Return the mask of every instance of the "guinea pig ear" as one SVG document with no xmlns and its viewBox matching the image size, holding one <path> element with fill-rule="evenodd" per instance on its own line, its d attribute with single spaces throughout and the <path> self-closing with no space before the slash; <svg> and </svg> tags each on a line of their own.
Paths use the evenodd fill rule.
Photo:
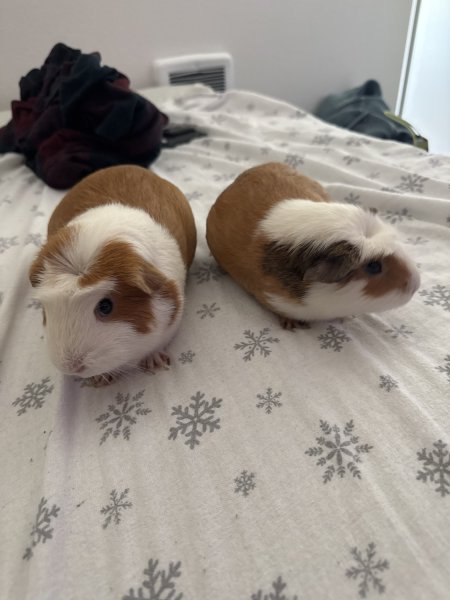
<svg viewBox="0 0 450 600">
<path fill-rule="evenodd" d="M 42 252 L 40 252 L 35 259 L 32 264 L 29 270 L 29 280 L 33 288 L 39 286 L 42 280 L 42 277 L 45 272 L 44 258 Z"/>
<path fill-rule="evenodd" d="M 359 265 L 360 254 L 357 248 L 347 242 L 338 242 L 321 251 L 305 271 L 302 280 L 308 282 L 313 282 L 334 283 L 340 281 Z"/>
<path fill-rule="evenodd" d="M 140 271 L 133 283 L 140 289 L 150 296 L 151 296 L 161 290 L 166 282 L 165 278 L 160 271 L 150 264 L 143 261 L 141 265 Z"/>
</svg>

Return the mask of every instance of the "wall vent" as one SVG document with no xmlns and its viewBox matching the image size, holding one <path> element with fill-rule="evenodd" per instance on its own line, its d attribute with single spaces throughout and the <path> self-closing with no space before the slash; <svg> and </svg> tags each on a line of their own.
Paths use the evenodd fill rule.
<svg viewBox="0 0 450 600">
<path fill-rule="evenodd" d="M 153 66 L 156 85 L 183 85 L 195 83 L 202 83 L 209 86 L 217 92 L 223 92 L 233 87 L 233 63 L 231 55 L 227 53 L 210 53 L 206 54 L 187 55 L 178 57 L 155 60 Z"/>
</svg>

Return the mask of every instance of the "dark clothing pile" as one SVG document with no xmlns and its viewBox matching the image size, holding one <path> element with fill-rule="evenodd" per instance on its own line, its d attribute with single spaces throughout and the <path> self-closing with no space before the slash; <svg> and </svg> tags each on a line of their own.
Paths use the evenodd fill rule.
<svg viewBox="0 0 450 600">
<path fill-rule="evenodd" d="M 67 189 L 89 174 L 101 168 L 121 164 L 135 164 L 147 167 L 159 154 L 163 130 L 168 121 L 167 116 L 162 113 L 150 102 L 130 89 L 128 78 L 113 68 L 100 65 L 101 57 L 99 53 L 84 54 L 59 42 L 51 51 L 41 68 L 34 69 L 20 79 L 20 100 L 12 101 L 12 120 L 0 130 L 0 152 L 18 152 L 25 155 L 27 165 L 50 186 L 60 189 Z"/>
<path fill-rule="evenodd" d="M 368 80 L 362 85 L 338 94 L 333 94 L 322 100 L 315 111 L 315 115 L 326 121 L 341 127 L 378 138 L 394 140 L 405 143 L 415 145 L 424 149 L 428 149 L 427 140 L 418 134 L 409 123 L 391 113 L 389 107 L 383 98 L 380 84 L 374 80 Z"/>
</svg>

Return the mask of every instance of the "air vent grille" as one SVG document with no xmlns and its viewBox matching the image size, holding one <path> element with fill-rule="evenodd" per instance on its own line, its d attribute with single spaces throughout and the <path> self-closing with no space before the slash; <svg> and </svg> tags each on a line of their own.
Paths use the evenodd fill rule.
<svg viewBox="0 0 450 600">
<path fill-rule="evenodd" d="M 182 71 L 169 74 L 170 85 L 183 85 L 195 83 L 202 83 L 209 86 L 218 92 L 225 92 L 226 86 L 225 69 L 221 67 L 215 68 L 205 69 L 194 71 Z"/>
</svg>

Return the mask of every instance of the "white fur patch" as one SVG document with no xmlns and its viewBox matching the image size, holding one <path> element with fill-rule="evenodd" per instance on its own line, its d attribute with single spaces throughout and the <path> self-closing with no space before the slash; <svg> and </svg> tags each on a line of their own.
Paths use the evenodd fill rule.
<svg viewBox="0 0 450 600">
<path fill-rule="evenodd" d="M 337 242 L 346 241 L 355 246 L 360 250 L 362 261 L 375 257 L 382 257 L 393 253 L 396 246 L 396 233 L 394 228 L 384 223 L 375 215 L 356 206 L 336 203 L 315 202 L 310 200 L 296 199 L 287 199 L 275 205 L 266 215 L 259 225 L 259 231 L 263 233 L 268 240 L 294 248 L 305 243 L 312 243 L 319 249 Z"/>
</svg>

